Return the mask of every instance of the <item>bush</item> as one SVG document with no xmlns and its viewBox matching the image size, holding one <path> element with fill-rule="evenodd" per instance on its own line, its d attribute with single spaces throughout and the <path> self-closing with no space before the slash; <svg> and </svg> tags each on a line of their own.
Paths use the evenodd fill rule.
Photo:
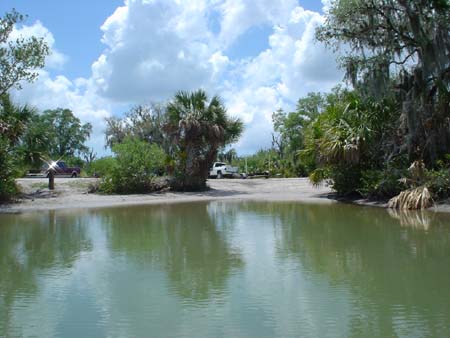
<svg viewBox="0 0 450 338">
<path fill-rule="evenodd" d="M 431 171 L 427 173 L 427 185 L 432 193 L 433 197 L 437 199 L 445 199 L 450 197 L 450 169 L 442 169 L 435 171 Z"/>
<path fill-rule="evenodd" d="M 100 191 L 107 193 L 121 193 L 125 194 L 132 193 L 142 193 L 154 191 L 156 187 L 153 179 L 164 172 L 164 168 L 165 154 L 159 146 L 135 139 L 129 138 L 122 143 L 115 145 L 112 149 L 115 154 L 114 163 L 110 162 L 111 166 L 109 170 L 100 185 Z"/>
<path fill-rule="evenodd" d="M 339 195 L 344 196 L 350 195 L 358 191 L 358 187 L 360 186 L 361 182 L 361 169 L 356 165 L 350 165 L 346 166 L 342 165 L 343 166 L 333 166 L 330 171 L 330 177 L 333 183 L 332 187 Z"/>
<path fill-rule="evenodd" d="M 19 190 L 15 182 L 15 178 L 17 174 L 16 164 L 17 162 L 11 154 L 10 149 L 9 142 L 0 136 L 0 202 L 9 200 L 18 194 Z"/>
<path fill-rule="evenodd" d="M 116 165 L 116 159 L 111 156 L 107 156 L 107 157 L 100 158 L 91 162 L 86 168 L 86 173 L 88 176 L 103 177 L 110 173 L 112 168 Z"/>
<path fill-rule="evenodd" d="M 85 164 L 85 163 L 80 157 L 72 156 L 66 156 L 68 157 L 63 157 L 63 159 L 68 167 L 78 167 L 83 168 Z"/>
<path fill-rule="evenodd" d="M 390 198 L 396 196 L 403 190 L 407 188 L 401 180 L 406 175 L 405 170 L 390 168 L 391 169 L 379 170 L 366 170 L 362 172 L 361 183 L 358 191 L 363 197 L 373 199 L 381 199 Z"/>
</svg>

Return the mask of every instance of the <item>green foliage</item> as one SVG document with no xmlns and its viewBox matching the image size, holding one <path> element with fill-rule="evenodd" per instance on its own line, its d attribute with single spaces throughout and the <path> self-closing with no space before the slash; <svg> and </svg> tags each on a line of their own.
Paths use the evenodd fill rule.
<svg viewBox="0 0 450 338">
<path fill-rule="evenodd" d="M 84 124 L 68 109 L 60 109 L 48 110 L 44 111 L 40 117 L 38 131 L 45 131 L 47 140 L 47 151 L 49 156 L 53 158 L 72 157 L 78 154 L 88 151 L 88 149 L 84 144 L 89 137 L 93 127 L 88 123 Z"/>
<path fill-rule="evenodd" d="M 111 156 L 106 156 L 108 157 L 103 157 L 95 160 L 88 164 L 86 168 L 86 172 L 88 176 L 92 176 L 103 177 L 111 172 L 111 170 L 116 164 L 116 158 L 115 158 Z"/>
<path fill-rule="evenodd" d="M 42 114 L 38 114 L 33 110 L 17 148 L 23 163 L 30 168 L 36 169 L 41 167 L 43 159 L 51 159 L 55 160 L 60 159 L 64 159 L 68 165 L 82 167 L 84 163 L 80 158 L 81 154 L 86 154 L 90 151 L 84 144 L 90 135 L 92 127 L 89 123 L 81 124 L 80 120 L 68 109 L 45 110 Z"/>
<path fill-rule="evenodd" d="M 317 38 L 338 49 L 343 46 L 341 50 L 345 55 L 342 59 L 342 65 L 346 70 L 348 79 L 363 98 L 373 98 L 378 102 L 386 98 L 394 98 L 398 104 L 399 116 L 394 123 L 396 130 L 390 136 L 391 147 L 384 149 L 386 153 L 407 153 L 409 163 L 422 159 L 428 166 L 432 166 L 450 149 L 450 125 L 447 120 L 450 113 L 450 75 L 448 61 L 450 49 L 450 14 L 448 1 L 442 0 L 429 1 L 415 0 L 374 0 L 370 1 L 356 0 L 337 0 L 332 3 L 324 25 L 317 30 Z"/>
<path fill-rule="evenodd" d="M 402 179 L 405 175 L 405 170 L 393 168 L 389 168 L 384 170 L 366 170 L 362 172 L 361 183 L 359 187 L 357 187 L 358 191 L 363 197 L 373 199 L 381 199 L 390 198 L 396 196 L 403 190 L 407 188 Z"/>
<path fill-rule="evenodd" d="M 32 82 L 37 78 L 38 74 L 37 70 L 43 67 L 45 62 L 45 58 L 49 53 L 49 48 L 43 38 L 38 38 L 33 36 L 25 39 L 20 37 L 15 40 L 10 39 L 10 35 L 15 25 L 24 21 L 25 17 L 13 9 L 11 12 L 7 13 L 2 17 L 0 17 L 0 96 L 4 95 L 12 88 L 21 89 L 21 81 Z"/>
<path fill-rule="evenodd" d="M 450 168 L 444 168 L 437 170 L 427 172 L 427 182 L 426 184 L 429 188 L 433 195 L 433 198 L 438 199 L 443 199 L 450 198 Z"/>
<path fill-rule="evenodd" d="M 361 180 L 362 176 L 361 167 L 357 165 L 348 165 L 345 164 L 341 165 L 334 165 L 329 167 L 328 170 L 331 180 L 333 189 L 341 196 L 346 196 L 351 195 L 357 192 L 361 184 Z"/>
<path fill-rule="evenodd" d="M 209 100 L 207 94 L 202 89 L 194 92 L 178 92 L 167 106 L 167 122 L 164 128 L 171 143 L 171 149 L 169 153 L 173 160 L 173 173 L 172 188 L 176 190 L 201 190 L 206 188 L 206 180 L 208 176 L 210 167 L 217 157 L 219 149 L 228 144 L 235 142 L 242 133 L 243 125 L 239 119 L 231 118 L 227 115 L 226 109 L 219 97 L 215 96 Z"/>
<path fill-rule="evenodd" d="M 323 107 L 323 112 L 309 124 L 305 134 L 305 147 L 300 152 L 300 157 L 308 168 L 316 167 L 317 173 L 313 171 L 313 179 L 317 182 L 319 178 L 331 180 L 333 188 L 341 195 L 345 195 L 357 192 L 367 194 L 367 189 L 376 185 L 369 176 L 364 179 L 363 172 L 370 170 L 377 170 L 382 167 L 384 160 L 382 148 L 386 139 L 385 135 L 391 131 L 392 120 L 396 118 L 395 104 L 385 99 L 381 103 L 362 98 L 354 92 L 344 90 L 337 90 L 326 97 L 326 103 Z"/>
<path fill-rule="evenodd" d="M 123 142 L 124 139 L 128 137 L 133 137 L 152 143 L 158 144 L 168 152 L 170 146 L 164 132 L 163 128 L 166 123 L 166 117 L 165 108 L 163 105 L 153 103 L 148 105 L 137 105 L 127 112 L 123 118 L 111 117 L 106 119 L 106 123 L 107 125 L 105 133 L 106 141 L 107 146 L 111 147 L 116 144 Z"/>
<path fill-rule="evenodd" d="M 17 167 L 15 163 L 15 158 L 11 152 L 10 142 L 7 138 L 0 134 L 0 202 L 9 200 L 13 197 L 18 193 L 18 189 L 15 182 L 15 178 L 17 174 Z"/>
<path fill-rule="evenodd" d="M 317 166 L 325 170 L 339 193 L 358 192 L 368 198 L 383 198 L 397 195 L 392 204 L 398 206 L 428 205 L 432 195 L 441 198 L 448 196 L 448 167 L 444 156 L 450 147 L 450 125 L 448 121 L 450 114 L 450 74 L 448 66 L 448 56 L 450 49 L 450 14 L 448 1 L 394 0 L 337 0 L 332 3 L 325 22 L 317 31 L 317 38 L 343 52 L 342 65 L 346 70 L 347 76 L 354 88 L 354 92 L 343 92 L 327 102 L 324 112 L 314 121 L 310 130 L 306 132 L 305 148 L 300 154 L 309 160 L 314 159 Z M 430 171 L 425 170 L 425 166 L 436 169 Z"/>
<path fill-rule="evenodd" d="M 272 116 L 275 134 L 273 136 L 273 147 L 278 154 L 280 167 L 278 173 L 285 177 L 298 176 L 304 176 L 311 170 L 310 166 L 311 162 L 304 162 L 299 156 L 299 151 L 304 148 L 306 140 L 305 140 L 307 131 L 310 125 L 319 115 L 323 111 L 326 101 L 326 96 L 319 93 L 309 93 L 306 97 L 298 99 L 296 111 L 287 113 L 281 110 L 276 111 Z"/>
<path fill-rule="evenodd" d="M 110 159 L 106 160 L 112 166 L 107 170 L 100 187 L 100 191 L 107 193 L 122 193 L 126 194 L 133 193 L 142 193 L 154 191 L 154 178 L 162 173 L 164 169 L 165 152 L 156 144 L 152 144 L 133 138 L 126 138 L 122 143 L 114 145 L 112 149 L 115 154 L 114 162 Z"/>
<path fill-rule="evenodd" d="M 261 174 L 267 172 L 274 176 L 280 174 L 278 175 L 282 175 L 282 171 L 283 167 L 280 159 L 277 153 L 274 149 L 262 149 L 255 153 L 255 154 L 243 157 L 237 157 L 231 162 L 233 166 L 237 166 L 240 172 L 245 172 L 250 175 L 257 174 Z"/>
<path fill-rule="evenodd" d="M 15 178 L 21 175 L 21 156 L 18 147 L 30 121 L 34 111 L 26 106 L 22 106 L 14 105 L 11 101 L 9 95 L 5 94 L 0 97 L 0 201 L 8 200 L 18 193 L 18 189 L 15 183 Z"/>
<path fill-rule="evenodd" d="M 318 186 L 324 183 L 324 182 L 329 183 L 327 181 L 331 175 L 328 168 L 318 168 L 310 172 L 309 178 L 313 185 Z"/>
<path fill-rule="evenodd" d="M 85 163 L 82 158 L 75 156 L 66 156 L 62 158 L 65 162 L 67 166 L 72 167 L 78 167 L 83 168 L 85 164 Z"/>
</svg>

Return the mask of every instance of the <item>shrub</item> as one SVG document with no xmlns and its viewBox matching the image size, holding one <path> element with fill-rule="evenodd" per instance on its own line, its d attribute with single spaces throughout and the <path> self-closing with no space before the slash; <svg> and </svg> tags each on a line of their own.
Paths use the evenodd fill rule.
<svg viewBox="0 0 450 338">
<path fill-rule="evenodd" d="M 115 165 L 116 163 L 116 159 L 111 156 L 107 156 L 107 157 L 100 158 L 91 162 L 87 167 L 86 170 L 87 175 L 90 176 L 102 177 L 108 174 Z"/>
<path fill-rule="evenodd" d="M 0 202 L 9 200 L 16 195 L 19 191 L 17 186 L 15 182 L 15 178 L 17 175 L 15 162 L 16 162 L 14 158 L 11 154 L 9 142 L 0 136 Z"/>
<path fill-rule="evenodd" d="M 114 163 L 111 163 L 110 171 L 106 175 L 100 185 L 100 191 L 107 193 L 141 193 L 150 192 L 155 190 L 154 178 L 164 172 L 164 168 L 165 154 L 161 148 L 155 144 L 150 144 L 146 142 L 131 138 L 128 138 L 122 143 L 115 145 L 112 149 L 115 154 Z"/>
<path fill-rule="evenodd" d="M 78 167 L 83 168 L 83 167 L 85 163 L 80 157 L 72 156 L 68 156 L 63 158 L 64 159 L 67 166 L 74 167 Z"/>
<path fill-rule="evenodd" d="M 390 168 L 391 169 L 379 170 L 366 170 L 362 172 L 361 183 L 358 191 L 363 197 L 373 199 L 381 199 L 390 198 L 397 195 L 406 188 L 405 184 L 401 180 L 405 175 L 405 170 Z"/>
<path fill-rule="evenodd" d="M 330 177 L 332 180 L 332 187 L 339 195 L 344 196 L 350 195 L 358 191 L 361 181 L 361 170 L 358 165 L 349 165 L 347 166 L 342 165 L 331 167 L 330 173 Z"/>
<path fill-rule="evenodd" d="M 434 198 L 439 199 L 444 199 L 450 197 L 450 169 L 442 169 L 435 171 L 429 171 L 427 174 L 427 185 L 432 193 Z"/>
</svg>

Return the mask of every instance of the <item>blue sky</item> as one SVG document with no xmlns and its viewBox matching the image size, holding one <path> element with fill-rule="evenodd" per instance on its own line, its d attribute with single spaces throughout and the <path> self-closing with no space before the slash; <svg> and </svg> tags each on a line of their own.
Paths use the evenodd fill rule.
<svg viewBox="0 0 450 338">
<path fill-rule="evenodd" d="M 270 146 L 271 112 L 279 108 L 291 109 L 298 98 L 311 91 L 327 91 L 341 80 L 343 74 L 336 68 L 335 56 L 314 40 L 314 30 L 323 20 L 323 8 L 327 1 L 298 0 L 194 0 L 183 2 L 172 0 L 84 0 L 72 1 L 50 0 L 2 0 L 0 7 L 1 14 L 13 8 L 28 16 L 24 26 L 17 27 L 16 35 L 39 35 L 46 39 L 53 51 L 37 82 L 31 85 L 25 85 L 22 91 L 15 93 L 16 100 L 31 103 L 41 109 L 68 107 L 81 119 L 94 124 L 94 132 L 89 144 L 100 153 L 104 152 L 103 145 L 104 118 L 113 115 L 120 115 L 132 105 L 146 102 L 167 100 L 178 89 L 191 90 L 202 87 L 210 93 L 222 95 L 231 115 L 242 117 L 246 125 L 246 132 L 236 146 L 239 153 L 245 154 Z"/>
<path fill-rule="evenodd" d="M 71 78 L 82 77 L 89 77 L 91 72 L 90 67 L 104 48 L 101 42 L 102 33 L 100 27 L 107 17 L 112 14 L 117 7 L 123 4 L 123 0 L 78 0 L 74 1 L 58 0 L 2 0 L 0 3 L 0 14 L 15 8 L 20 13 L 28 15 L 27 24 L 33 23 L 38 20 L 52 33 L 56 41 L 56 45 L 60 51 L 69 57 L 69 60 L 65 66 L 64 70 L 64 74 Z"/>
</svg>

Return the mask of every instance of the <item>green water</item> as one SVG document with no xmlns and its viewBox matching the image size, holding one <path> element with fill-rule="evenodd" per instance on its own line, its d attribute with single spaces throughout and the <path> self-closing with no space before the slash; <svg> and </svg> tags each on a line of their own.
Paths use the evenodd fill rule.
<svg viewBox="0 0 450 338">
<path fill-rule="evenodd" d="M 450 216 L 430 213 L 390 214 L 385 210 L 341 205 L 307 205 L 288 203 L 238 203 L 213 202 L 92 210 L 57 211 L 0 216 L 0 337 L 296 337 L 450 337 Z"/>
</svg>

